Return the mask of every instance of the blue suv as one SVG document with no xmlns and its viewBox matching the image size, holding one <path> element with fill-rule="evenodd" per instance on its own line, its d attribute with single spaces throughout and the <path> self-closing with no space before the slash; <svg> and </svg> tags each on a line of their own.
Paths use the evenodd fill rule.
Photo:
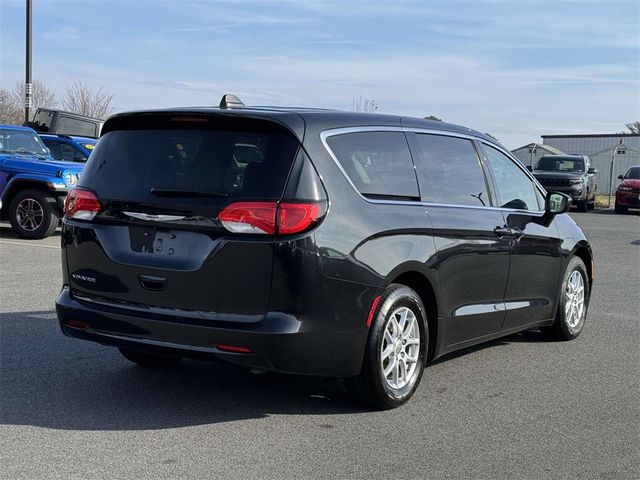
<svg viewBox="0 0 640 480">
<path fill-rule="evenodd" d="M 85 164 L 57 161 L 52 158 L 49 151 L 33 129 L 24 127 L 0 125 L 0 219 L 9 220 L 14 231 L 23 238 L 38 239 L 50 236 L 58 225 L 62 214 L 64 200 L 69 189 L 76 185 Z"/>
<path fill-rule="evenodd" d="M 85 163 L 97 143 L 97 139 L 85 137 L 64 135 L 65 134 L 42 134 L 41 132 L 40 137 L 49 150 L 51 155 L 55 160 Z"/>
</svg>

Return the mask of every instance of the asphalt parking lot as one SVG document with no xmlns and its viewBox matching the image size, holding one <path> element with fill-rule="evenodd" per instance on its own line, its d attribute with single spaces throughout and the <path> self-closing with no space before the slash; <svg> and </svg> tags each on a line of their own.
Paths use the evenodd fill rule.
<svg viewBox="0 0 640 480">
<path fill-rule="evenodd" d="M 576 342 L 546 343 L 538 332 L 526 332 L 453 354 L 428 367 L 416 397 L 403 408 L 385 412 L 368 412 L 350 403 L 340 381 L 270 374 L 256 375 L 237 367 L 188 361 L 169 371 L 147 371 L 126 361 L 116 350 L 61 336 L 52 305 L 60 287 L 59 235 L 40 241 L 24 241 L 15 237 L 6 226 L 0 228 L 0 479 L 180 478 L 370 478 L 603 479 L 640 479 L 640 216 L 599 211 L 573 215 L 591 240 L 596 257 L 596 283 L 585 330 Z"/>
</svg>

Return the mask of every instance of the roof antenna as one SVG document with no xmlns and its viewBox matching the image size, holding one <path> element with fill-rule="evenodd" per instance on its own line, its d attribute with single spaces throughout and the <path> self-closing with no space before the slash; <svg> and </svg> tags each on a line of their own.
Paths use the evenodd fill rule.
<svg viewBox="0 0 640 480">
<path fill-rule="evenodd" d="M 219 105 L 220 109 L 229 109 L 242 108 L 246 106 L 239 98 L 234 95 L 230 94 L 225 94 L 222 98 Z"/>
</svg>

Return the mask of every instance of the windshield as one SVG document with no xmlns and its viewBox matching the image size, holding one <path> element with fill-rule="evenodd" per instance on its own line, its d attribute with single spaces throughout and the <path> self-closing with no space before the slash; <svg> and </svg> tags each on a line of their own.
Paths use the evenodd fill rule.
<svg viewBox="0 0 640 480">
<path fill-rule="evenodd" d="M 583 159 L 575 159 L 563 157 L 542 157 L 535 169 L 538 170 L 564 172 L 584 172 L 585 167 Z"/>
<path fill-rule="evenodd" d="M 640 167 L 631 167 L 627 172 L 624 177 L 626 179 L 640 179 Z"/>
<path fill-rule="evenodd" d="M 32 154 L 42 156 L 49 156 L 48 150 L 35 132 L 23 130 L 0 129 L 0 153 L 27 154 Z"/>
</svg>

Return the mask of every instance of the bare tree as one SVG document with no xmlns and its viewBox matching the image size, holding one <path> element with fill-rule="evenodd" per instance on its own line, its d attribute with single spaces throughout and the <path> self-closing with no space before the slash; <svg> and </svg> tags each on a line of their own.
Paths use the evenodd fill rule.
<svg viewBox="0 0 640 480">
<path fill-rule="evenodd" d="M 369 99 L 361 96 L 357 99 L 353 97 L 353 105 L 352 110 L 355 112 L 362 112 L 373 113 L 378 110 L 378 105 L 375 99 Z"/>
<path fill-rule="evenodd" d="M 113 102 L 114 94 L 102 87 L 96 90 L 84 82 L 78 81 L 74 81 L 71 85 L 67 87 L 62 103 L 63 108 L 66 110 L 91 117 L 103 119 L 107 117 L 113 112 L 114 108 Z"/>
<path fill-rule="evenodd" d="M 640 121 L 634 121 L 636 122 L 627 123 L 626 126 L 630 133 L 635 134 L 640 134 Z"/>
<path fill-rule="evenodd" d="M 21 125 L 24 120 L 24 110 L 25 88 L 23 81 L 17 81 L 11 91 L 4 89 L 0 89 L 0 123 Z M 33 113 L 38 107 L 47 108 L 55 107 L 57 103 L 54 92 L 47 87 L 39 80 L 33 81 Z"/>
<path fill-rule="evenodd" d="M 442 121 L 442 119 L 436 116 L 432 115 L 427 115 L 429 116 L 425 116 L 424 119 L 436 121 Z"/>
</svg>

